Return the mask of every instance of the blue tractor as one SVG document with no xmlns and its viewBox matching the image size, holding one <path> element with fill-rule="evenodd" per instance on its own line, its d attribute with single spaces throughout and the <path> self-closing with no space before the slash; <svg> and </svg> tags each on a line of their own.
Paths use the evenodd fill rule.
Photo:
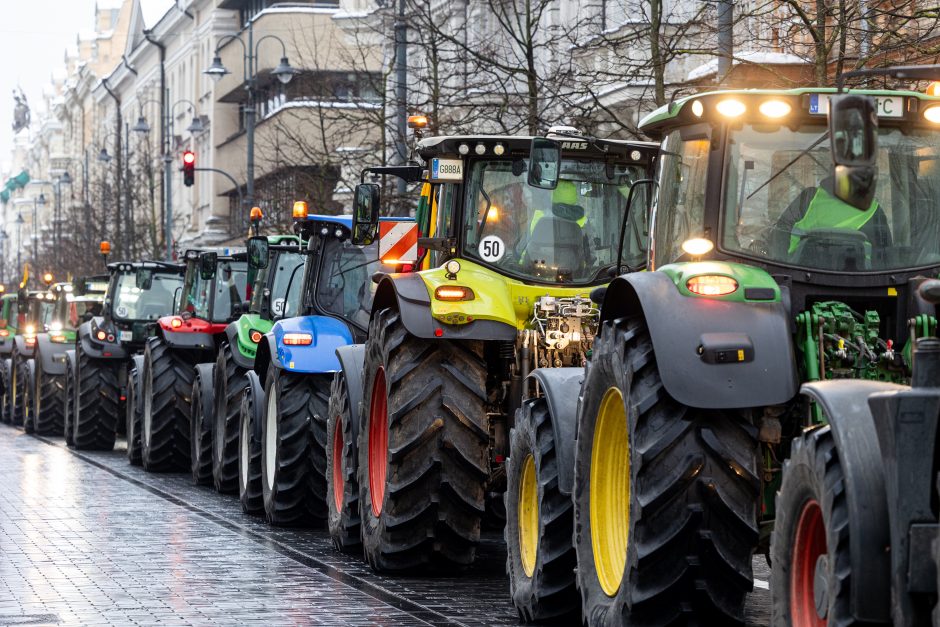
<svg viewBox="0 0 940 627">
<path fill-rule="evenodd" d="M 365 340 L 375 286 L 371 278 L 375 272 L 393 272 L 400 268 L 384 265 L 379 258 L 379 241 L 361 247 L 351 244 L 352 216 L 296 215 L 295 230 L 308 243 L 305 252 L 308 256 L 304 271 L 293 279 L 301 282 L 301 289 L 288 289 L 299 302 L 289 304 L 285 311 L 299 311 L 299 317 L 280 317 L 260 342 L 253 369 L 247 373 L 239 417 L 239 495 L 245 512 L 264 515 L 272 525 L 320 525 L 326 520 L 326 440 L 327 411 L 334 372 L 339 371 L 341 348 Z"/>
</svg>

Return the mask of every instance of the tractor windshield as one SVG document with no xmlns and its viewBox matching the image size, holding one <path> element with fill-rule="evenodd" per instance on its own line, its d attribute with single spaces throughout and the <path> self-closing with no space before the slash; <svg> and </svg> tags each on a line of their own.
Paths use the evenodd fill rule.
<svg viewBox="0 0 940 627">
<path fill-rule="evenodd" d="M 171 313 L 176 292 L 183 284 L 183 278 L 178 274 L 154 273 L 150 287 L 146 289 L 137 286 L 136 273 L 125 273 L 118 276 L 115 292 L 115 301 L 112 309 L 114 318 L 131 321 L 152 321 Z"/>
<path fill-rule="evenodd" d="M 841 203 L 833 194 L 829 141 L 824 124 L 805 125 L 794 130 L 785 126 L 745 125 L 729 132 L 726 160 L 721 246 L 724 250 L 792 266 L 848 272 L 868 272 L 920 267 L 940 263 L 940 149 L 935 131 L 880 127 L 876 199 L 866 211 Z M 679 233 L 671 241 L 684 241 Z"/>
<path fill-rule="evenodd" d="M 319 309 L 336 315 L 355 324 L 363 329 L 368 327 L 373 296 L 377 285 L 370 279 L 375 272 L 393 273 L 397 270 L 393 267 L 382 264 L 378 258 L 378 243 L 361 247 L 353 245 L 348 239 L 342 241 L 331 238 L 323 248 L 315 293 L 315 301 Z"/>
<path fill-rule="evenodd" d="M 76 296 L 72 293 L 64 293 L 56 300 L 52 316 L 52 320 L 61 324 L 66 328 L 75 329 L 83 322 L 101 314 L 103 295 Z"/>
<path fill-rule="evenodd" d="M 234 306 L 244 301 L 247 283 L 247 261 L 238 261 L 226 259 L 218 259 L 215 277 L 208 279 L 203 279 L 198 270 L 190 270 L 192 283 L 186 297 L 183 309 L 204 320 L 218 323 L 230 321 L 234 315 Z"/>
<path fill-rule="evenodd" d="M 644 176 L 641 166 L 626 164 L 610 164 L 597 160 L 563 159 L 559 183 L 553 191 L 527 185 L 527 160 L 482 160 L 474 163 L 470 174 L 466 207 L 464 212 L 465 250 L 467 256 L 510 276 L 541 282 L 588 284 L 608 279 L 606 270 L 615 264 L 622 221 L 631 184 Z M 637 265 L 645 254 L 645 235 L 639 240 L 628 236 L 624 249 L 624 262 Z"/>
<path fill-rule="evenodd" d="M 55 304 L 53 300 L 44 298 L 42 294 L 31 297 L 30 296 L 27 321 L 35 326 L 35 328 L 41 330 L 47 328 L 52 321 L 52 316 Z"/>
<path fill-rule="evenodd" d="M 304 263 L 304 257 L 300 252 L 281 251 L 276 255 L 272 256 L 267 266 L 260 270 L 255 280 L 251 298 L 250 311 L 254 313 L 261 313 L 263 303 L 265 299 L 265 290 L 270 290 L 269 301 L 272 315 L 279 318 L 295 315 L 298 310 L 302 271 L 293 272 Z M 288 286 L 292 292 L 288 295 Z M 289 286 L 292 277 L 294 282 Z"/>
</svg>

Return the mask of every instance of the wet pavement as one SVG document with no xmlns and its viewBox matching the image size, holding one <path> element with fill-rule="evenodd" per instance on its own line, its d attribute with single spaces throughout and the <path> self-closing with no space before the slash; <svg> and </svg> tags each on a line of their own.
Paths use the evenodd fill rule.
<svg viewBox="0 0 940 627">
<path fill-rule="evenodd" d="M 376 575 L 358 559 L 335 552 L 325 531 L 274 529 L 257 518 L 244 515 L 236 498 L 217 494 L 210 488 L 192 486 L 186 474 L 154 475 L 128 464 L 122 450 L 106 453 L 71 452 L 61 439 L 32 437 L 10 427 L 0 425 L 0 626 L 73 624 L 272 625 L 500 625 L 517 623 L 504 574 L 505 553 L 497 534 L 486 537 L 473 570 L 457 575 L 434 573 L 427 576 L 391 577 Z M 754 559 L 757 584 L 748 604 L 748 625 L 768 624 L 767 569 L 762 557 Z"/>
</svg>

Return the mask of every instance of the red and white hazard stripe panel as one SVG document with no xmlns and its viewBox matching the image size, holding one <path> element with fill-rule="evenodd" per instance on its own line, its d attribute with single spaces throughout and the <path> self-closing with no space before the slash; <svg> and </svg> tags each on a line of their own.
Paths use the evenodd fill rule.
<svg viewBox="0 0 940 627">
<path fill-rule="evenodd" d="M 383 262 L 392 265 L 399 263 L 412 263 L 418 260 L 418 225 L 414 222 L 403 222 L 381 221 L 379 225 L 379 255 Z"/>
</svg>

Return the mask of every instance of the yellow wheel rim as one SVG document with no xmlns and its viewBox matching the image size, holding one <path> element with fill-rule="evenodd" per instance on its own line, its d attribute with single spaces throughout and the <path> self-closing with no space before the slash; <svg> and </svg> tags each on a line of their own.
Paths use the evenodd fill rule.
<svg viewBox="0 0 940 627">
<path fill-rule="evenodd" d="M 630 462 L 628 429 L 623 396 L 619 389 L 612 387 L 607 390 L 600 404 L 592 447 L 589 497 L 591 538 L 595 567 L 600 585 L 606 595 L 613 597 L 619 591 L 625 568 L 629 533 L 630 479 Z"/>
<path fill-rule="evenodd" d="M 524 459 L 519 487 L 518 504 L 518 524 L 520 555 L 523 569 L 527 577 L 531 578 L 535 570 L 539 537 L 538 500 L 535 461 L 531 454 Z"/>
</svg>

